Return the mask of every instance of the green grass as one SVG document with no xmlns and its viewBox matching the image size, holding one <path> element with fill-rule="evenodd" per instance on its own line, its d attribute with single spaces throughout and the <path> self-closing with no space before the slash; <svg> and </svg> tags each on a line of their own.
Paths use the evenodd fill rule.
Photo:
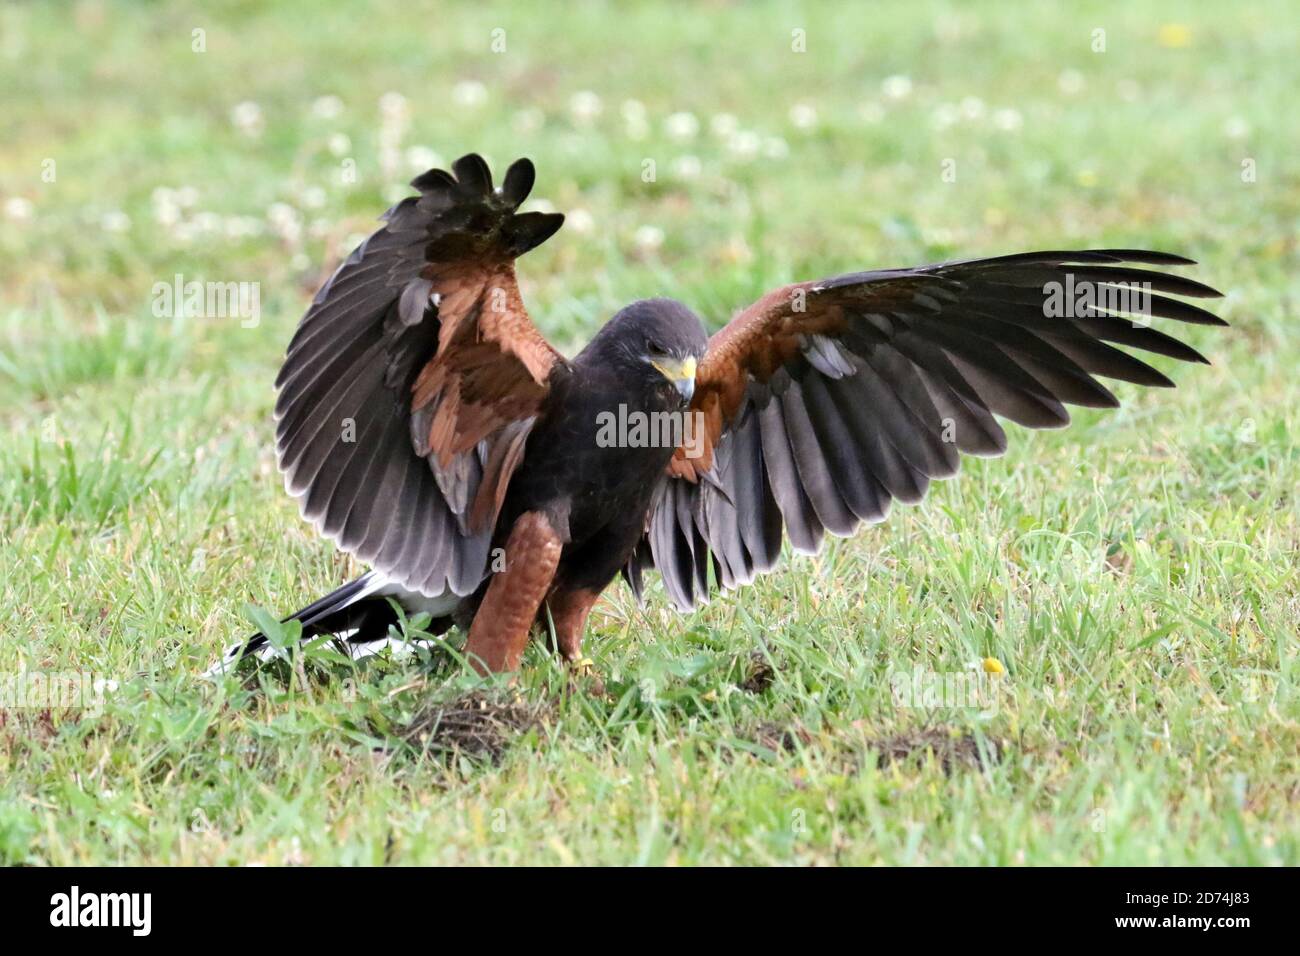
<svg viewBox="0 0 1300 956">
<path fill-rule="evenodd" d="M 1298 258 L 1300 128 L 1293 121 L 1300 25 L 1287 3 L 1006 5 L 619 5 L 453 7 L 418 4 L 207 5 L 85 2 L 7 5 L 0 12 L 0 72 L 6 127 L 0 179 L 0 676 L 81 671 L 118 681 L 101 712 L 6 708 L 0 726 L 0 861 L 12 863 L 902 863 L 1295 864 L 1300 861 L 1297 660 L 1300 607 Z M 449 652 L 352 668 L 316 649 L 297 663 L 210 685 L 198 678 L 219 648 L 250 627 L 246 605 L 288 612 L 359 571 L 302 523 L 273 468 L 271 386 L 283 348 L 321 275 L 397 194 L 431 149 L 444 160 L 478 149 L 498 167 L 526 153 L 540 170 L 536 196 L 571 214 L 568 227 L 520 265 L 532 313 L 554 343 L 573 350 L 624 302 L 658 293 L 683 298 L 715 324 L 778 283 L 854 269 L 1047 247 L 1134 246 L 1180 251 L 1202 260 L 1194 275 L 1224 290 L 1229 330 L 1180 328 L 1213 367 L 1160 365 L 1181 387 L 1156 393 L 1118 384 L 1124 410 L 1078 413 L 1067 431 L 1016 430 L 1004 460 L 971 461 L 923 503 L 688 617 L 674 614 L 656 582 L 641 609 L 619 583 L 595 615 L 587 644 L 612 697 L 567 692 L 557 664 L 534 648 L 516 688 L 487 688 L 504 722 L 481 727 L 498 757 L 418 753 L 396 742 L 402 726 L 478 686 Z M 891 693 L 891 673 L 968 671 L 987 657 L 1004 665 L 996 714 L 899 707 Z M 261 282 L 262 320 L 154 318 L 150 290 L 174 277 Z M 382 159 L 381 96 L 403 94 L 410 122 L 387 169 Z M 261 107 L 261 135 L 241 133 L 230 114 L 244 100 Z M 510 714 L 537 712 L 540 722 L 516 731 Z"/>
</svg>

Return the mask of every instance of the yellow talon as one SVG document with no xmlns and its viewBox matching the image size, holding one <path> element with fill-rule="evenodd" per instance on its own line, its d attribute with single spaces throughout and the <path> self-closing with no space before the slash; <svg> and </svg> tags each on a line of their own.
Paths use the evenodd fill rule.
<svg viewBox="0 0 1300 956">
<path fill-rule="evenodd" d="M 605 694 L 604 683 L 591 658 L 584 657 L 569 661 L 570 672 L 569 681 L 570 687 L 576 688 L 580 682 L 586 692 L 602 698 Z"/>
</svg>

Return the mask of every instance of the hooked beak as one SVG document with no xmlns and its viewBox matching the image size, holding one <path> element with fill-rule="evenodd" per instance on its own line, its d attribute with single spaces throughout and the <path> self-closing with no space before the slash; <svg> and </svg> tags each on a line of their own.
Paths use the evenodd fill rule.
<svg viewBox="0 0 1300 956">
<path fill-rule="evenodd" d="M 660 362 L 651 361 L 654 368 L 670 381 L 682 396 L 684 403 L 689 403 L 694 393 L 697 362 L 693 355 L 679 361 L 667 360 Z"/>
</svg>

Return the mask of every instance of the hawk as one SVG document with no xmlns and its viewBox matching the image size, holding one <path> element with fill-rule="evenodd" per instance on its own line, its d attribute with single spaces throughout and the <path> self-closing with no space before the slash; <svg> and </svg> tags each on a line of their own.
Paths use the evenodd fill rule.
<svg viewBox="0 0 1300 956">
<path fill-rule="evenodd" d="M 1115 407 L 1118 401 L 1097 376 L 1148 386 L 1173 386 L 1169 378 L 1120 347 L 1205 364 L 1198 351 L 1152 326 L 1152 317 L 1209 326 L 1227 323 L 1182 298 L 1218 297 L 1213 288 L 1158 268 L 1195 264 L 1179 255 L 1131 249 L 1036 252 L 848 274 L 775 288 L 711 336 L 688 306 L 662 297 L 638 301 L 617 312 L 573 359 L 550 345 L 524 309 L 514 262 L 560 229 L 562 214 L 517 211 L 534 184 L 534 165 L 524 158 L 511 165 L 498 188 L 482 158 L 467 154 L 448 171 L 429 170 L 320 289 L 293 336 L 277 380 L 276 451 L 287 489 L 320 533 L 373 569 L 292 615 L 307 638 L 329 633 L 356 647 L 384 640 L 401 610 L 431 615 L 430 632 L 467 629 L 466 655 L 482 673 L 517 670 L 531 633 L 550 635 L 563 658 L 579 662 L 587 615 L 620 572 L 640 600 L 644 571 L 657 570 L 672 601 L 683 611 L 776 567 L 786 537 L 796 552 L 816 553 L 828 533 L 841 537 L 885 518 L 893 501 L 919 502 L 932 480 L 956 475 L 961 455 L 997 456 L 1008 446 L 1000 418 L 1034 429 L 1066 426 L 1069 406 Z M 228 650 L 228 660 L 268 646 L 260 633 Z"/>
</svg>

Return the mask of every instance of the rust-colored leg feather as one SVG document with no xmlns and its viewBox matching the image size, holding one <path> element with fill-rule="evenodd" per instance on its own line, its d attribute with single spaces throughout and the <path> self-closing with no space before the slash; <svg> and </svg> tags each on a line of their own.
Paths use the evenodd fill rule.
<svg viewBox="0 0 1300 956">
<path fill-rule="evenodd" d="M 558 589 L 548 597 L 547 602 L 554 628 L 559 652 L 568 661 L 573 662 L 581 659 L 581 643 L 589 614 L 600 592 L 592 589 L 572 590 Z"/>
<path fill-rule="evenodd" d="M 466 651 L 474 665 L 482 673 L 514 670 L 518 668 L 539 608 L 550 587 L 562 550 L 562 540 L 542 513 L 530 512 L 521 516 L 514 524 L 505 549 L 506 569 L 495 575 L 471 625 Z"/>
</svg>

